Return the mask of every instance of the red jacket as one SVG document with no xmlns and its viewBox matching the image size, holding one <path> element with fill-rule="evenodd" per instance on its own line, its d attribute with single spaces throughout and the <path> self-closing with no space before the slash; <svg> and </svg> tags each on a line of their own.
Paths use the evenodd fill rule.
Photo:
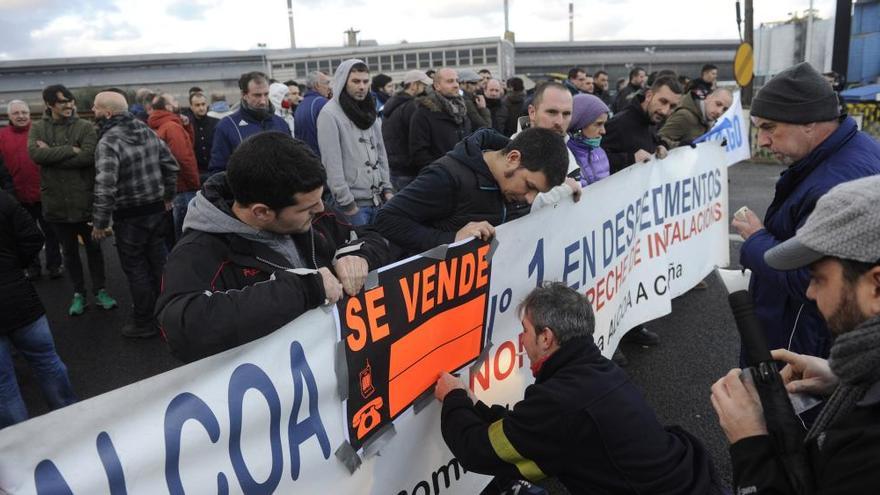
<svg viewBox="0 0 880 495">
<path fill-rule="evenodd" d="M 40 167 L 29 156 L 27 143 L 30 124 L 25 128 L 18 128 L 11 126 L 0 129 L 0 151 L 5 165 L 13 179 L 17 199 L 23 204 L 33 204 L 41 202 L 40 183 Z"/>
<path fill-rule="evenodd" d="M 181 118 L 174 113 L 164 110 L 155 110 L 149 115 L 148 124 L 168 146 L 180 167 L 177 182 L 177 192 L 183 192 L 198 191 L 200 187 L 197 161 L 193 149 L 192 138 L 183 125 Z"/>
</svg>

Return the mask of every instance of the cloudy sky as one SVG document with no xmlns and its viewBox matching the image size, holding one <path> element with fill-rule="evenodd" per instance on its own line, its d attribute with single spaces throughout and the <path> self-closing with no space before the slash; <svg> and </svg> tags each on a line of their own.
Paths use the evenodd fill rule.
<svg viewBox="0 0 880 495">
<path fill-rule="evenodd" d="M 286 0 L 0 0 L 0 60 L 216 50 L 249 50 L 265 43 L 269 48 L 289 47 Z M 360 39 L 376 39 L 380 44 L 494 36 L 500 36 L 504 30 L 503 0 L 433 0 L 429 1 L 343 0 L 294 0 L 296 40 L 299 47 L 342 46 L 345 30 L 352 26 L 360 30 Z M 735 0 L 575 0 L 575 40 L 667 39 L 736 39 Z M 510 26 L 519 41 L 543 41 L 566 40 L 568 35 L 568 0 L 510 0 Z M 755 0 L 755 24 L 787 19 L 790 12 L 807 10 L 810 0 Z M 813 0 L 821 17 L 833 16 L 835 0 Z"/>
</svg>

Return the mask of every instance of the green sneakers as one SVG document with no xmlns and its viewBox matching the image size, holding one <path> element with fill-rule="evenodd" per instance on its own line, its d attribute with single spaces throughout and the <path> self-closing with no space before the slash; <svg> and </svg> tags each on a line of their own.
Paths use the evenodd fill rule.
<svg viewBox="0 0 880 495">
<path fill-rule="evenodd" d="M 71 304 L 69 308 L 68 312 L 70 316 L 78 316 L 83 314 L 85 309 L 86 303 L 85 296 L 81 293 L 75 293 Z"/>
<path fill-rule="evenodd" d="M 106 310 L 112 309 L 118 306 L 118 302 L 108 294 L 105 289 L 100 289 L 95 296 L 98 307 L 99 306 Z"/>
</svg>

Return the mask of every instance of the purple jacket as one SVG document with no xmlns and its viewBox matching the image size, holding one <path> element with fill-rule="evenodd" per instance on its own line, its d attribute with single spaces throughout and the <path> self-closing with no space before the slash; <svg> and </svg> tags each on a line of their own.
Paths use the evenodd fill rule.
<svg viewBox="0 0 880 495">
<path fill-rule="evenodd" d="M 580 167 L 581 175 L 581 185 L 586 186 L 605 178 L 610 175 L 610 166 L 608 158 L 604 150 L 601 147 L 593 148 L 574 139 L 568 139 L 567 146 L 571 151 Z"/>
</svg>

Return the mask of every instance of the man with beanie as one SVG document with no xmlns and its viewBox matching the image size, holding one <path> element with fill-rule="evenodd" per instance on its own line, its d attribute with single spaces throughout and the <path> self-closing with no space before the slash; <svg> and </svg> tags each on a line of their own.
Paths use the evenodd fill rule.
<svg viewBox="0 0 880 495">
<path fill-rule="evenodd" d="M 215 130 L 209 172 L 213 174 L 225 170 L 230 155 L 247 137 L 264 131 L 276 131 L 290 134 L 290 129 L 287 123 L 282 118 L 275 115 L 275 110 L 269 99 L 269 82 L 267 77 L 264 73 L 255 71 L 242 74 L 238 82 L 242 97 L 239 110 L 222 118 Z"/>
<path fill-rule="evenodd" d="M 318 141 L 322 153 L 320 158 L 327 172 L 327 183 L 337 209 L 346 215 L 352 224 L 358 226 L 372 223 L 379 208 L 393 194 L 384 142 L 373 96 L 370 92 L 370 79 L 368 68 L 360 59 L 350 59 L 342 62 L 335 73 L 332 99 L 324 107 L 317 119 Z"/>
<path fill-rule="evenodd" d="M 745 241 L 741 248 L 740 257 L 742 265 L 752 271 L 749 289 L 755 303 L 755 312 L 766 334 L 771 349 L 786 348 L 791 351 L 814 356 L 827 357 L 831 346 L 831 335 L 817 308 L 806 296 L 810 275 L 806 268 L 783 273 L 772 268 L 764 261 L 764 254 L 775 246 L 793 237 L 797 229 L 803 225 L 821 196 L 838 184 L 880 173 L 880 143 L 858 130 L 852 118 L 841 119 L 836 94 L 819 72 L 807 63 L 801 63 L 782 71 L 762 88 L 753 100 L 751 112 L 752 123 L 758 128 L 758 145 L 769 150 L 788 167 L 777 181 L 775 196 L 762 221 L 750 210 L 731 224 Z"/>
<path fill-rule="evenodd" d="M 388 100 L 383 109 L 382 132 L 387 154 L 392 183 L 397 192 L 414 179 L 418 172 L 411 165 L 409 149 L 409 128 L 416 106 L 416 98 L 423 95 L 434 82 L 422 70 L 410 70 L 403 77 L 403 89 Z"/>
<path fill-rule="evenodd" d="M 812 493 L 832 494 L 875 493 L 880 487 L 880 343 L 880 216 L 876 213 L 880 198 L 880 177 L 875 176 L 854 180 L 837 186 L 816 202 L 815 209 L 795 236 L 765 252 L 761 261 L 781 275 L 794 278 L 809 267 L 809 284 L 805 297 L 816 304 L 835 337 L 828 360 L 779 348 L 772 351 L 773 359 L 787 363 L 780 373 L 788 392 L 797 392 L 830 397 L 807 434 L 801 450 L 807 466 L 801 466 L 814 476 Z M 753 384 L 740 378 L 741 370 L 735 368 L 713 385 L 711 400 L 729 442 L 735 493 L 796 494 L 782 468 L 783 462 L 774 449 Z"/>
<path fill-rule="evenodd" d="M 421 169 L 451 150 L 460 141 L 471 133 L 472 128 L 463 97 L 459 93 L 458 74 L 453 68 L 442 68 L 435 73 L 433 81 L 433 92 L 417 101 L 417 106 L 410 123 L 409 144 L 412 166 L 416 174 Z"/>
</svg>

